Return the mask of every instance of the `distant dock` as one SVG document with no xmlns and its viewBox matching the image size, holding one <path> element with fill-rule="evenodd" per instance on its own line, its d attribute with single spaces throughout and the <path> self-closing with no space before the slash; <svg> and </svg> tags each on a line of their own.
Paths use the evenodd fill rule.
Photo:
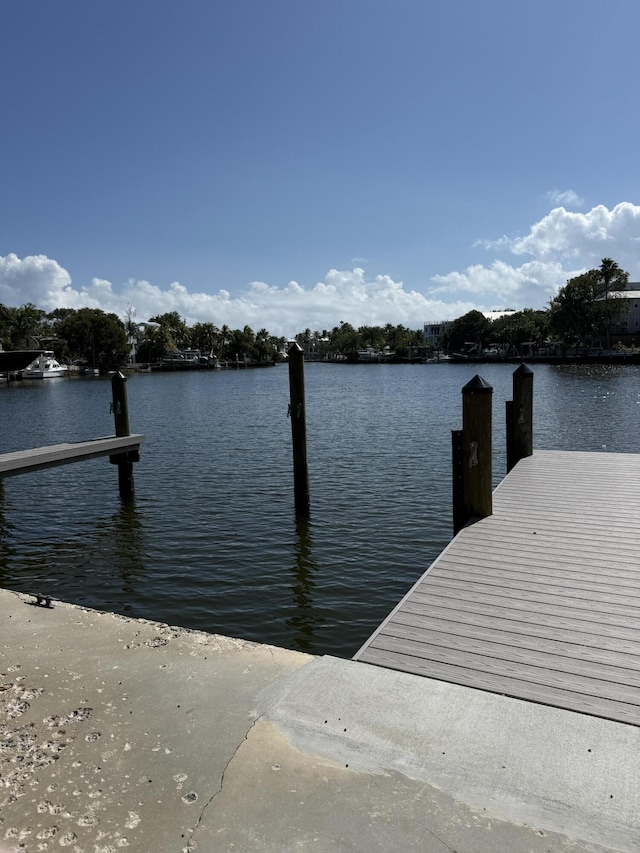
<svg viewBox="0 0 640 853">
<path fill-rule="evenodd" d="M 517 464 L 493 493 L 493 514 L 463 529 L 354 657 L 362 662 L 640 726 L 640 454 L 537 451 Z"/>
<path fill-rule="evenodd" d="M 0 455 L 0 478 L 8 477 L 74 462 L 81 461 L 107 455 L 114 456 L 119 454 L 136 453 L 139 449 L 140 444 L 144 439 L 144 435 L 140 434 L 120 436 L 115 436 L 74 443 L 67 443 L 8 453 Z"/>
</svg>

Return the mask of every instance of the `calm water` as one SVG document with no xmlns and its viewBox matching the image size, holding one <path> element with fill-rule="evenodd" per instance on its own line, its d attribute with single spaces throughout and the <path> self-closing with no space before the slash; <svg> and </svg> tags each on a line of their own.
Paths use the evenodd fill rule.
<svg viewBox="0 0 640 853">
<path fill-rule="evenodd" d="M 104 458 L 7 479 L 0 503 L 0 586 L 27 592 L 40 592 L 92 607 L 314 652 L 351 656 L 441 550 L 451 537 L 450 431 L 461 427 L 461 389 L 476 371 L 494 387 L 494 481 L 505 474 L 504 401 L 512 397 L 512 366 L 496 365 L 357 366 L 309 364 L 305 366 L 312 517 L 305 525 L 294 518 L 287 368 L 176 374 L 133 374 L 127 381 L 132 431 L 147 434 L 135 469 L 136 497 L 130 504 L 119 500 L 116 469 Z M 640 452 L 640 366 L 536 367 L 534 381 L 534 444 L 536 448 Z M 0 447 L 7 451 L 113 434 L 109 379 L 60 379 L 0 386 Z"/>
</svg>

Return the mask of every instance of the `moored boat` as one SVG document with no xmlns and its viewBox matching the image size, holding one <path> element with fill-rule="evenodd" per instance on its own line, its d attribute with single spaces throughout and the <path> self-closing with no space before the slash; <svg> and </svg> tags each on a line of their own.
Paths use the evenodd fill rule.
<svg viewBox="0 0 640 853">
<path fill-rule="evenodd" d="M 0 342 L 0 374 L 13 378 L 27 366 L 36 356 L 40 355 L 42 351 L 34 350 L 4 350 Z"/>
<path fill-rule="evenodd" d="M 58 378 L 66 375 L 68 371 L 68 367 L 59 363 L 55 357 L 53 351 L 45 351 L 27 366 L 22 372 L 22 379 L 35 379 Z"/>
</svg>

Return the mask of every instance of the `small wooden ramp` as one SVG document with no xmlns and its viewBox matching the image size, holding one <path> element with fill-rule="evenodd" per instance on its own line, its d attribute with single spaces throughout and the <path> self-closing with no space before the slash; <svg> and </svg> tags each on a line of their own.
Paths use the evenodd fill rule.
<svg viewBox="0 0 640 853">
<path fill-rule="evenodd" d="M 640 455 L 572 452 L 539 451 L 518 463 L 493 494 L 493 515 L 462 530 L 356 655 L 356 660 L 640 726 Z"/>
</svg>

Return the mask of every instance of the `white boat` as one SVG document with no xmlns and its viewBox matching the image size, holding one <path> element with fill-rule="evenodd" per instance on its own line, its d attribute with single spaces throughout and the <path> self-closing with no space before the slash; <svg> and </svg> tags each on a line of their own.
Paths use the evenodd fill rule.
<svg viewBox="0 0 640 853">
<path fill-rule="evenodd" d="M 389 361 L 391 357 L 391 351 L 389 346 L 385 346 L 383 350 L 377 349 L 369 345 L 366 349 L 358 351 L 358 361 L 373 363 L 379 363 Z"/>
<path fill-rule="evenodd" d="M 61 365 L 56 359 L 52 351 L 45 351 L 22 371 L 22 379 L 40 379 L 61 377 L 67 375 L 68 369 L 66 365 Z"/>
</svg>

